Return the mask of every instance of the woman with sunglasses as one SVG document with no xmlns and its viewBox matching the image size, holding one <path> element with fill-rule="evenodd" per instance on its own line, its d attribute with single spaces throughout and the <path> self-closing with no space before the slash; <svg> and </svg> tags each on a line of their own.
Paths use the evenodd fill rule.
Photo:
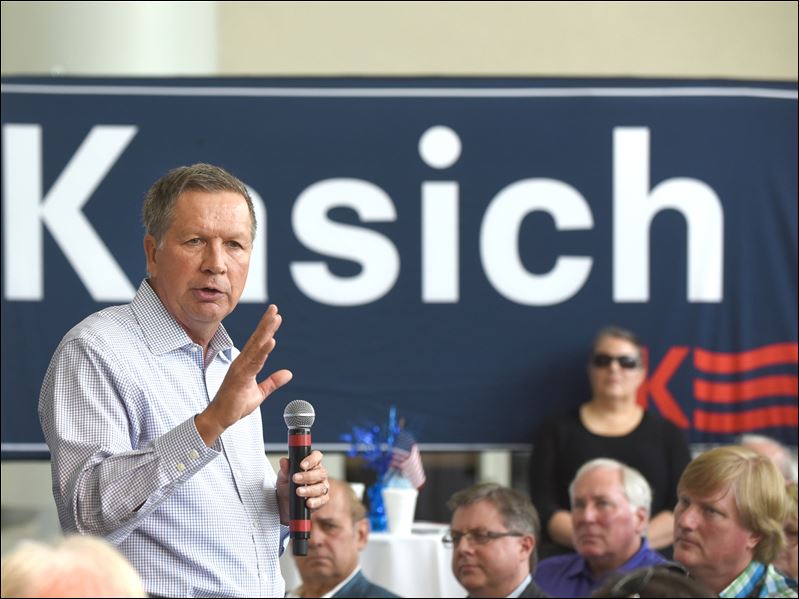
<svg viewBox="0 0 799 599">
<path fill-rule="evenodd" d="M 673 538 L 673 507 L 676 502 L 676 486 L 683 469 L 690 461 L 690 451 L 684 435 L 676 426 L 660 417 L 656 410 L 645 410 L 637 404 L 637 390 L 646 378 L 641 345 L 632 332 L 616 327 L 607 327 L 596 336 L 588 366 L 592 395 L 590 400 L 556 421 L 545 426 L 534 443 L 530 465 L 530 496 L 540 513 L 545 540 L 540 549 L 543 557 L 573 550 L 572 527 L 568 487 L 578 469 L 589 460 L 601 457 L 615 459 L 640 471 L 652 488 L 652 518 L 649 525 L 648 536 L 650 546 L 668 554 Z"/>
</svg>

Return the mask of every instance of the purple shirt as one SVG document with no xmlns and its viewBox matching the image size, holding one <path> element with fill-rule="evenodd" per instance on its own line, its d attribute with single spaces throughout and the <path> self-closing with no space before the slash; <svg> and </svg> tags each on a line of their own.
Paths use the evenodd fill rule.
<svg viewBox="0 0 799 599">
<path fill-rule="evenodd" d="M 639 550 L 626 562 L 615 570 L 598 579 L 594 578 L 585 559 L 576 553 L 552 557 L 544 560 L 538 565 L 534 575 L 534 579 L 544 591 L 554 597 L 589 597 L 594 590 L 603 584 L 607 577 L 618 572 L 626 572 L 639 568 L 662 563 L 668 561 L 663 556 L 649 547 L 647 539 L 643 538 Z"/>
</svg>

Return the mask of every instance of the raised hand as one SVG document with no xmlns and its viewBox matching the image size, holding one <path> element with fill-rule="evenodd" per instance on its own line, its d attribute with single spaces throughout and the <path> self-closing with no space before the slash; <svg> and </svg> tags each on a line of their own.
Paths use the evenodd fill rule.
<svg viewBox="0 0 799 599">
<path fill-rule="evenodd" d="M 197 429 L 207 446 L 211 446 L 226 429 L 251 413 L 273 392 L 290 381 L 293 375 L 289 370 L 279 370 L 258 383 L 256 378 L 276 344 L 274 336 L 282 321 L 276 305 L 270 305 L 253 333 L 237 357 L 232 363 L 215 397 L 206 409 L 194 418 Z"/>
</svg>

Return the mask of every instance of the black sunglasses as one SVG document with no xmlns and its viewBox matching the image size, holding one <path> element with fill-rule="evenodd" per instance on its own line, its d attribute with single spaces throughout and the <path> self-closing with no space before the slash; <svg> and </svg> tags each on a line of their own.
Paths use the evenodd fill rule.
<svg viewBox="0 0 799 599">
<path fill-rule="evenodd" d="M 605 368 L 610 366 L 613 361 L 617 361 L 620 367 L 624 369 L 635 369 L 640 365 L 638 358 L 628 355 L 614 356 L 603 353 L 597 353 L 592 356 L 591 363 L 593 367 L 600 368 Z"/>
</svg>

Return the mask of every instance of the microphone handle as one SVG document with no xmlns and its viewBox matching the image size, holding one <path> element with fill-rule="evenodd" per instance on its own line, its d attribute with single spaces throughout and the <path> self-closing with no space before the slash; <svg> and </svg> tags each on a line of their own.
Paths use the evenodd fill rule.
<svg viewBox="0 0 799 599">
<path fill-rule="evenodd" d="M 306 504 L 306 498 L 298 496 L 296 491 L 298 486 L 293 480 L 294 474 L 303 471 L 299 464 L 311 453 L 311 433 L 309 428 L 293 428 L 288 430 L 290 502 L 290 536 L 292 540 L 293 554 L 303 556 L 307 555 L 308 544 L 311 524 L 309 511 Z"/>
</svg>

